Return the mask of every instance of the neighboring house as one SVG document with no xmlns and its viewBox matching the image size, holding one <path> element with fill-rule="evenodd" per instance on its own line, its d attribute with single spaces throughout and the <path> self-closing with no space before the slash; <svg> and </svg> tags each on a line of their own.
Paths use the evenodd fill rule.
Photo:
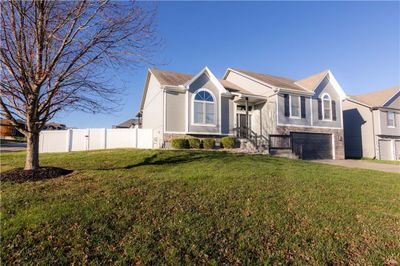
<svg viewBox="0 0 400 266">
<path fill-rule="evenodd" d="M 6 119 L 0 119 L 0 136 L 1 138 L 10 139 L 14 139 L 17 137 L 23 137 L 24 135 L 19 131 L 17 129 L 12 123 L 10 120 Z M 20 120 L 17 122 L 21 122 L 19 123 L 24 124 L 24 122 Z"/>
<path fill-rule="evenodd" d="M 191 75 L 154 69 L 148 69 L 141 105 L 142 127 L 153 129 L 155 147 L 168 147 L 171 138 L 182 136 L 213 137 L 217 138 L 228 135 L 237 136 L 241 141 L 241 145 L 252 145 L 259 150 L 265 149 L 269 150 L 283 148 L 287 148 L 300 157 L 307 159 L 344 158 L 342 103 L 346 96 L 330 71 L 325 71 L 298 81 L 276 76 L 229 68 L 222 79 L 217 79 L 207 67 L 195 75 Z"/>
<path fill-rule="evenodd" d="M 360 158 L 365 157 L 386 160 L 400 159 L 400 87 L 396 87 L 355 96 L 351 96 L 343 103 L 345 134 L 345 153 L 347 158 Z"/>
<path fill-rule="evenodd" d="M 140 120 L 138 119 L 129 119 L 119 124 L 111 126 L 113 127 L 111 128 L 133 128 L 137 125 L 138 126 L 140 126 Z"/>
<path fill-rule="evenodd" d="M 43 129 L 46 130 L 65 130 L 67 128 L 65 124 L 58 123 L 54 122 L 50 122 L 46 124 Z"/>
</svg>

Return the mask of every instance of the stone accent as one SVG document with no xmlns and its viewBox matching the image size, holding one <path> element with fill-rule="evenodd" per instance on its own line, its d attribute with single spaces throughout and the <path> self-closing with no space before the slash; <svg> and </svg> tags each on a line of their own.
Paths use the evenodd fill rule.
<svg viewBox="0 0 400 266">
<path fill-rule="evenodd" d="M 337 128 L 339 129 L 331 128 L 320 128 L 306 127 L 282 126 L 278 126 L 276 129 L 277 133 L 275 134 L 290 134 L 290 132 L 296 132 L 317 133 L 334 134 L 335 158 L 336 159 L 343 159 L 345 158 L 344 147 L 344 134 L 343 129 Z"/>
</svg>

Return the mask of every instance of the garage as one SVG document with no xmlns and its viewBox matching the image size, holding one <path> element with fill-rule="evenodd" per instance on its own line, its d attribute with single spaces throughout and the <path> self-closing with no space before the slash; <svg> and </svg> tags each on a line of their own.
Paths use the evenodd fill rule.
<svg viewBox="0 0 400 266">
<path fill-rule="evenodd" d="M 308 160 L 323 159 L 333 159 L 332 148 L 332 135 L 330 134 L 305 133 L 301 132 L 291 132 L 292 138 L 293 150 L 295 154 L 299 156 L 299 158 Z"/>
<path fill-rule="evenodd" d="M 395 143 L 395 148 L 396 154 L 395 152 L 396 158 L 394 159 L 399 160 L 400 160 L 400 140 L 396 140 Z"/>
<path fill-rule="evenodd" d="M 382 160 L 392 160 L 392 141 L 388 139 L 389 140 L 381 139 L 378 141 L 379 147 L 379 159 Z"/>
</svg>

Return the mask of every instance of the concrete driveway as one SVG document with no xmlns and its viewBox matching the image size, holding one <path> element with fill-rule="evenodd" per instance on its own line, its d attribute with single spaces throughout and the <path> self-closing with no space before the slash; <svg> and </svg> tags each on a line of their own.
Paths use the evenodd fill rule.
<svg viewBox="0 0 400 266">
<path fill-rule="evenodd" d="M 347 159 L 349 160 L 318 160 L 314 162 L 317 162 L 326 164 L 342 166 L 352 168 L 357 168 L 373 170 L 395 173 L 396 173 L 400 174 L 400 165 L 390 164 L 372 162 L 368 161 L 358 160 L 351 160 Z"/>
<path fill-rule="evenodd" d="M 20 143 L 16 142 L 14 143 L 6 143 L 0 144 L 0 153 L 9 152 L 24 151 L 26 148 L 26 143 Z"/>
</svg>

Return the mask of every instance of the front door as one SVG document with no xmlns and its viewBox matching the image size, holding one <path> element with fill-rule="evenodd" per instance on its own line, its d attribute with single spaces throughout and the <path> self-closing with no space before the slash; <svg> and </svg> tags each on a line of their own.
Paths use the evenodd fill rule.
<svg viewBox="0 0 400 266">
<path fill-rule="evenodd" d="M 247 124 L 247 119 L 246 114 L 237 114 L 237 126 L 238 130 L 237 134 L 239 138 L 240 137 L 246 138 L 248 134 L 248 128 L 247 128 L 248 126 L 250 130 L 251 128 L 251 115 L 249 115 L 249 121 Z"/>
</svg>

